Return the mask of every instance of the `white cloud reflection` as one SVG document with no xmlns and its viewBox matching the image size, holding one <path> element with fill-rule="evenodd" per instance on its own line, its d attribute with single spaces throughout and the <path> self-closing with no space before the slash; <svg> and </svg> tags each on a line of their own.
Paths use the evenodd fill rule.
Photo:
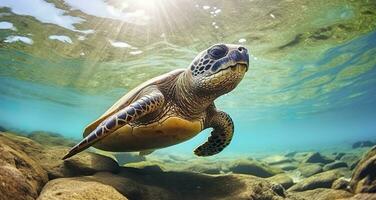
<svg viewBox="0 0 376 200">
<path fill-rule="evenodd" d="M 132 55 L 137 55 L 143 53 L 143 51 L 139 50 L 135 51 L 132 51 L 128 53 Z"/>
<path fill-rule="evenodd" d="M 89 34 L 95 31 L 90 29 L 86 30 L 76 30 L 75 25 L 83 22 L 87 20 L 80 17 L 70 16 L 68 11 L 57 8 L 53 3 L 46 2 L 45 0 L 0 0 L 0 7 L 6 7 L 10 9 L 12 13 L 19 15 L 31 16 L 35 18 L 39 21 L 43 23 L 47 23 L 54 24 L 67 29 L 85 34 Z M 64 0 L 65 3 L 73 9 L 70 10 L 79 10 L 89 15 L 97 16 L 97 17 L 114 19 L 136 24 L 143 24 L 149 19 L 143 10 L 138 10 L 131 12 L 126 13 L 106 3 L 102 0 Z"/>
<path fill-rule="evenodd" d="M 0 29 L 7 29 L 16 31 L 17 30 L 16 27 L 14 27 L 12 23 L 4 21 L 0 22 Z"/>
<path fill-rule="evenodd" d="M 109 40 L 110 44 L 115 47 L 122 48 L 130 48 L 133 47 L 129 44 L 125 42 L 124 42 Z"/>
<path fill-rule="evenodd" d="M 56 8 L 54 4 L 41 0 L 0 0 L 0 7 L 8 7 L 14 13 L 18 15 L 22 15 L 31 16 L 35 17 L 38 20 L 44 23 L 49 23 L 57 25 L 71 30 L 76 31 L 74 24 L 83 22 L 85 20 L 81 18 L 77 17 L 70 16 L 66 14 L 66 11 Z"/>
<path fill-rule="evenodd" d="M 79 10 L 89 15 L 92 15 L 97 17 L 106 18 L 124 21 L 126 22 L 138 24 L 143 24 L 149 19 L 146 15 L 144 11 L 145 10 L 138 10 L 131 12 L 124 12 L 121 10 L 116 8 L 102 0 L 63 0 L 70 6 L 75 10 Z"/>
<path fill-rule="evenodd" d="M 12 36 L 14 35 L 6 37 L 6 40 L 5 38 L 4 42 L 9 43 L 20 42 L 31 45 L 32 43 L 33 45 L 33 40 L 27 37 L 21 36 Z"/>
<path fill-rule="evenodd" d="M 56 40 L 60 41 L 64 43 L 68 43 L 71 44 L 73 43 L 70 37 L 63 35 L 50 35 L 48 38 L 52 40 Z"/>
</svg>

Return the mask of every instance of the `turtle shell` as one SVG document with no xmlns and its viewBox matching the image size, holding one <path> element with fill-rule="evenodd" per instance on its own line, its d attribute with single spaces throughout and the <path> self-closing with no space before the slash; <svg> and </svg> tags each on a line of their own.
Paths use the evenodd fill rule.
<svg viewBox="0 0 376 200">
<path fill-rule="evenodd" d="M 160 84 L 170 80 L 174 78 L 185 70 L 183 69 L 179 69 L 172 71 L 162 75 L 158 76 L 147 81 L 139 85 L 127 93 L 121 98 L 112 106 L 101 116 L 96 120 L 87 126 L 84 131 L 83 135 L 84 137 L 86 136 L 96 128 L 99 124 L 110 116 L 117 112 L 123 108 L 134 102 L 142 91 L 144 89 L 149 86 L 154 85 L 158 86 Z"/>
</svg>

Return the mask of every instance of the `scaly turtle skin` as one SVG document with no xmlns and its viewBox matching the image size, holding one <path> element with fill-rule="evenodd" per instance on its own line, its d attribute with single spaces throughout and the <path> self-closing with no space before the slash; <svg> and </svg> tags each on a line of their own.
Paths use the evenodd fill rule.
<svg viewBox="0 0 376 200">
<path fill-rule="evenodd" d="M 197 148 L 194 153 L 199 156 L 209 156 L 219 153 L 230 143 L 234 130 L 233 122 L 229 115 L 222 111 L 217 110 L 213 101 L 220 96 L 229 92 L 235 88 L 242 79 L 248 69 L 249 59 L 247 49 L 239 45 L 217 44 L 202 52 L 194 59 L 189 68 L 176 70 L 157 77 L 142 84 L 125 95 L 98 119 L 88 126 L 83 133 L 84 139 L 72 148 L 63 159 L 68 158 L 92 146 L 102 150 L 119 152 L 138 151 L 142 154 L 147 154 L 156 149 L 178 144 L 193 137 L 206 128 L 213 128 L 211 135 L 206 142 Z"/>
</svg>

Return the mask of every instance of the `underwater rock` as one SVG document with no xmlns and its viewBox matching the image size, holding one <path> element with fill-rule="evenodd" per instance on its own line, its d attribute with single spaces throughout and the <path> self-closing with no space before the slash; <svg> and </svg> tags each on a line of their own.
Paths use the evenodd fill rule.
<svg viewBox="0 0 376 200">
<path fill-rule="evenodd" d="M 292 158 L 293 159 L 299 162 L 303 162 L 307 157 L 309 155 L 313 153 L 314 152 L 298 152 L 294 153 L 294 154 Z"/>
<path fill-rule="evenodd" d="M 22 151 L 35 160 L 38 160 L 38 156 L 42 154 L 44 151 L 44 147 L 40 144 L 24 136 L 17 135 L 12 133 L 0 133 L 0 136 L 2 136 L 11 141 L 15 144 L 22 148 Z"/>
<path fill-rule="evenodd" d="M 140 156 L 139 153 L 132 152 L 128 153 L 129 152 L 125 152 L 123 153 L 116 153 L 112 155 L 116 158 L 116 159 L 119 165 L 121 166 L 128 163 L 139 162 L 144 161 L 146 160 L 144 156 Z"/>
<path fill-rule="evenodd" d="M 354 170 L 353 173 L 350 183 L 350 186 L 353 192 L 358 193 L 375 193 L 376 191 L 376 146 L 374 146 L 361 160 Z"/>
<path fill-rule="evenodd" d="M 186 167 L 181 170 L 184 171 L 188 171 L 201 173 L 210 174 L 219 174 L 228 172 L 228 171 L 227 167 L 221 166 L 221 165 L 217 163 L 213 163 L 205 165 L 202 165 L 205 163 L 193 163 L 193 164 Z M 172 171 L 174 171 L 173 169 Z"/>
<path fill-rule="evenodd" d="M 283 172 L 282 170 L 268 166 L 268 165 L 252 160 L 245 160 L 234 163 L 232 166 L 229 166 L 228 170 L 234 173 L 245 174 L 253 175 L 259 177 L 265 178 L 270 177 Z"/>
<path fill-rule="evenodd" d="M 292 162 L 290 163 L 283 163 L 274 165 L 270 165 L 273 167 L 278 168 L 284 171 L 289 171 L 297 169 L 299 164 L 296 162 Z"/>
<path fill-rule="evenodd" d="M 163 168 L 163 163 L 156 162 L 150 161 L 141 161 L 143 162 L 130 163 L 123 166 L 128 167 L 136 168 L 141 169 L 142 169 L 146 171 L 158 171 L 160 172 L 165 171 L 164 166 Z"/>
<path fill-rule="evenodd" d="M 333 182 L 339 178 L 345 176 L 347 172 L 345 168 L 341 168 L 333 170 L 332 170 L 313 175 L 313 176 L 307 178 L 289 188 L 288 191 L 303 191 L 310 190 L 318 188 L 331 188 Z"/>
<path fill-rule="evenodd" d="M 347 164 L 350 169 L 354 169 L 360 160 L 361 157 L 358 155 L 354 154 L 350 153 L 352 154 L 347 154 L 341 157 L 340 161 L 342 161 L 346 163 L 347 163 Z"/>
<path fill-rule="evenodd" d="M 217 159 L 192 159 L 188 161 L 180 162 L 175 162 L 173 168 L 169 167 L 171 169 L 168 171 L 177 171 L 173 169 L 178 169 L 180 165 L 181 166 L 179 171 L 186 171 L 203 173 L 208 174 L 221 174 L 232 173 L 231 168 L 240 162 L 254 162 L 258 163 L 258 161 L 256 161 L 251 158 L 240 158 L 236 159 L 230 158 L 223 158 L 219 163 Z"/>
<path fill-rule="evenodd" d="M 52 146 L 66 146 L 71 147 L 75 145 L 76 143 L 77 142 L 71 139 L 68 139 L 61 135 L 57 133 L 48 132 L 42 131 L 35 131 L 28 135 L 27 136 L 27 137 L 43 145 Z"/>
<path fill-rule="evenodd" d="M 127 200 L 127 198 L 125 197 L 112 187 L 98 182 L 88 180 L 88 179 L 80 177 L 74 178 L 61 178 L 53 180 L 47 183 L 43 189 L 38 199 L 39 200 L 95 200 L 93 199 L 102 200 Z"/>
<path fill-rule="evenodd" d="M 282 174 L 278 174 L 274 176 L 267 178 L 267 180 L 269 180 L 271 182 L 282 185 L 284 189 L 288 189 L 289 188 L 293 185 L 294 185 L 293 179 L 289 177 L 289 176 L 284 173 L 280 173 Z"/>
<path fill-rule="evenodd" d="M 343 178 L 338 178 L 340 179 L 335 180 L 333 183 L 331 188 L 334 189 L 340 190 L 338 189 L 344 190 L 348 190 L 349 188 L 349 181 Z"/>
<path fill-rule="evenodd" d="M 84 177 L 90 180 L 94 180 L 113 187 L 129 199 L 142 199 L 147 200 L 162 199 L 171 200 L 180 199 L 184 200 L 199 199 L 262 199 L 283 200 L 284 196 L 289 197 L 288 193 L 284 191 L 283 187 L 271 183 L 264 179 L 253 176 L 237 174 L 227 175 L 206 175 L 198 173 L 186 172 L 165 172 L 147 171 L 140 169 L 123 167 L 120 173 L 114 174 L 106 172 L 100 172 L 92 176 Z"/>
<path fill-rule="evenodd" d="M 341 152 L 335 152 L 334 154 L 333 152 L 334 158 L 335 160 L 339 160 L 345 155 L 347 155 L 345 153 Z"/>
<path fill-rule="evenodd" d="M 86 151 L 79 154 L 71 159 L 65 161 L 61 160 L 62 155 L 64 155 L 69 149 L 68 147 L 58 146 L 59 147 L 49 146 L 44 147 L 38 143 L 26 137 L 16 135 L 8 133 L 0 133 L 0 139 L 2 137 L 12 142 L 22 148 L 23 153 L 24 152 L 34 160 L 37 161 L 40 166 L 47 172 L 50 179 L 75 176 L 80 175 L 91 175 L 99 171 L 108 171 L 115 172 L 120 168 L 115 161 L 108 157 Z"/>
<path fill-rule="evenodd" d="M 318 163 L 327 164 L 332 162 L 335 161 L 331 159 L 325 156 L 324 156 L 317 152 L 313 152 L 315 153 L 310 153 L 308 154 L 303 162 L 306 163 Z"/>
<path fill-rule="evenodd" d="M 374 193 L 358 193 L 360 194 L 355 194 L 355 195 L 349 198 L 343 198 L 337 200 L 376 200 L 376 194 Z"/>
<path fill-rule="evenodd" d="M 148 165 L 150 166 L 146 166 L 141 169 L 143 169 L 147 171 L 150 171 L 163 172 L 163 169 L 158 165 Z"/>
<path fill-rule="evenodd" d="M 287 153 L 283 156 L 287 157 L 292 158 L 299 152 L 295 151 L 292 151 Z"/>
<path fill-rule="evenodd" d="M 52 147 L 47 149 L 39 158 L 40 164 L 48 173 L 50 179 L 65 177 L 79 176 L 86 175 L 91 175 L 97 172 L 103 171 L 118 172 L 119 168 L 118 164 L 112 159 L 108 157 L 90 152 L 82 152 L 71 158 L 66 160 L 62 160 L 61 157 L 70 149 L 66 147 Z"/>
<path fill-rule="evenodd" d="M 0 127 L 0 132 L 6 132 L 9 131 L 5 128 L 1 126 Z"/>
<path fill-rule="evenodd" d="M 31 200 L 35 199 L 38 195 L 38 191 L 29 184 L 28 185 L 27 179 L 23 173 L 21 172 L 15 167 L 8 165 L 3 164 L 1 159 L 0 161 L 0 178 L 1 182 L 0 189 L 0 199 L 4 200 L 8 199 Z"/>
<path fill-rule="evenodd" d="M 147 168 L 151 168 L 149 167 L 155 166 L 159 168 L 163 171 L 184 171 L 201 173 L 210 174 L 220 174 L 229 172 L 228 166 L 233 164 L 233 161 L 229 162 L 230 161 L 214 162 L 216 161 L 202 160 L 196 160 L 180 162 L 181 161 L 170 161 L 172 160 L 167 161 L 164 159 L 161 160 L 155 159 L 151 160 L 148 160 L 139 162 L 131 163 L 126 164 L 125 167 L 130 167 L 142 169 Z"/>
<path fill-rule="evenodd" d="M 293 193 L 303 198 L 305 198 L 311 200 L 334 200 L 339 199 L 352 197 L 354 195 L 351 193 L 346 191 L 340 190 L 329 189 L 323 188 L 319 188 L 317 189 L 300 192 Z"/>
<path fill-rule="evenodd" d="M 48 180 L 47 174 L 38 163 L 31 158 L 23 151 L 22 152 L 23 147 L 18 145 L 3 134 L 0 134 L 0 195 L 1 199 L 5 199 L 9 200 L 13 199 L 22 200 L 29 200 L 34 199 L 37 197 L 43 186 Z"/>
<path fill-rule="evenodd" d="M 283 156 L 279 155 L 275 155 L 273 156 L 269 156 L 265 158 L 262 159 L 262 161 L 270 165 L 274 165 L 279 164 L 292 162 L 293 160 L 293 159 Z"/>
<path fill-rule="evenodd" d="M 313 175 L 317 174 L 323 171 L 322 166 L 322 165 L 316 163 L 312 164 L 306 163 L 305 164 L 301 164 L 298 168 L 298 171 L 300 171 L 301 175 L 305 177 L 309 177 Z"/>
<path fill-rule="evenodd" d="M 371 141 L 359 141 L 354 143 L 353 143 L 352 147 L 353 149 L 365 147 L 373 147 L 371 146 L 376 145 Z"/>
<path fill-rule="evenodd" d="M 274 155 L 276 156 L 269 156 L 261 160 L 264 162 L 268 164 L 273 167 L 278 168 L 285 171 L 292 170 L 296 169 L 298 165 L 298 164 L 294 159 L 284 156 L 278 155 Z"/>
<path fill-rule="evenodd" d="M 123 170 L 118 174 L 114 174 L 107 172 L 99 172 L 92 176 L 86 177 L 89 180 L 95 181 L 107 185 L 111 186 L 123 195 L 130 199 L 151 199 L 174 199 L 171 190 L 175 187 L 171 185 L 171 188 L 164 188 L 159 186 L 158 181 L 162 184 L 164 182 L 168 182 L 167 177 L 165 179 L 151 180 L 154 178 L 149 174 L 160 173 L 160 172 L 147 171 L 140 169 L 135 170 L 127 167 L 123 169 L 130 170 L 126 172 Z M 150 181 L 150 183 L 147 182 Z"/>
<path fill-rule="evenodd" d="M 346 163 L 342 161 L 336 161 L 325 165 L 323 168 L 324 171 L 326 171 L 338 168 L 344 167 L 348 167 Z"/>
</svg>

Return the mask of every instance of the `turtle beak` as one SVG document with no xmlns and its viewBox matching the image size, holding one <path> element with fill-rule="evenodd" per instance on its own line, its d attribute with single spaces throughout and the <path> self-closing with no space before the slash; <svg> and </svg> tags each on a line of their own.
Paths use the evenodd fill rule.
<svg viewBox="0 0 376 200">
<path fill-rule="evenodd" d="M 249 65 L 249 56 L 248 51 L 245 47 L 241 46 L 239 46 L 236 50 L 232 51 L 229 56 L 231 60 L 232 60 L 239 64 L 244 64 L 246 67 L 246 71 L 248 71 Z"/>
</svg>

